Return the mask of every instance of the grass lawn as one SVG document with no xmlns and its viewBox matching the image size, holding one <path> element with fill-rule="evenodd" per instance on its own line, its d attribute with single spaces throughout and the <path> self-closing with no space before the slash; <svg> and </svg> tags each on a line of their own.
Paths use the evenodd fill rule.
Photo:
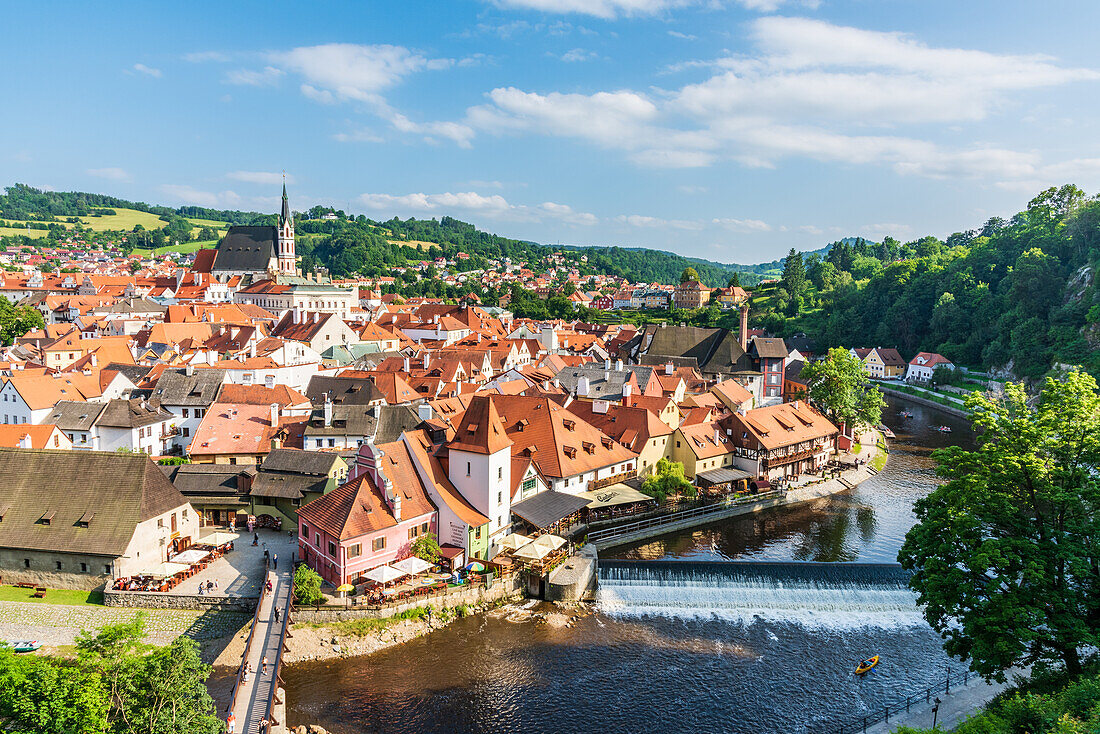
<svg viewBox="0 0 1100 734">
<path fill-rule="evenodd" d="M 114 209 L 116 214 L 97 217 L 82 217 L 81 221 L 89 228 L 96 231 L 125 229 L 130 231 L 137 223 L 148 229 L 155 229 L 164 227 L 167 223 L 161 220 L 157 215 L 130 209 Z"/>
<path fill-rule="evenodd" d="M 48 234 L 48 230 L 26 229 L 22 227 L 15 228 L 9 227 L 0 227 L 0 236 L 28 236 L 32 238 L 45 238 Z"/>
<path fill-rule="evenodd" d="M 208 226 L 216 229 L 223 230 L 227 228 L 227 223 L 225 222 L 214 220 L 188 217 L 187 220 L 198 227 Z"/>
<path fill-rule="evenodd" d="M 45 598 L 33 598 L 34 589 L 29 589 L 6 585 L 0 585 L 0 601 L 10 601 L 72 605 L 103 605 L 103 594 L 99 591 L 89 591 L 54 589 L 48 589 Z"/>
<path fill-rule="evenodd" d="M 168 245 L 152 250 L 148 250 L 139 248 L 135 248 L 133 252 L 136 255 L 143 256 L 152 253 L 160 255 L 171 252 L 177 252 L 183 254 L 195 252 L 200 249 L 204 249 L 216 247 L 218 241 L 214 240 L 206 241 L 193 241 L 182 244 L 178 246 L 172 245 Z"/>
<path fill-rule="evenodd" d="M 875 471 L 882 471 L 887 462 L 887 453 L 880 450 L 873 458 L 871 464 Z"/>
</svg>

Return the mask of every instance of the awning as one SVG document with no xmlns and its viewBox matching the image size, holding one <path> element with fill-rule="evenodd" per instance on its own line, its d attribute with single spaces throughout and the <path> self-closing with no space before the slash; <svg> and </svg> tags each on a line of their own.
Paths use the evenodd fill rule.
<svg viewBox="0 0 1100 734">
<path fill-rule="evenodd" d="M 516 533 L 512 533 L 501 539 L 498 544 L 503 550 L 515 550 L 531 542 L 532 539 L 526 536 Z"/>
<path fill-rule="evenodd" d="M 533 542 L 517 550 L 513 555 L 516 558 L 526 560 L 535 561 L 543 559 L 552 552 L 548 547 L 537 545 Z"/>
<path fill-rule="evenodd" d="M 180 553 L 173 557 L 172 562 L 180 564 L 192 564 L 201 562 L 209 556 L 209 552 L 195 549 L 190 549 Z"/>
<path fill-rule="evenodd" d="M 728 468 L 720 468 L 698 473 L 696 477 L 697 482 L 702 486 L 707 487 L 727 484 L 753 478 L 752 474 L 738 469 Z"/>
<path fill-rule="evenodd" d="M 655 502 L 654 498 L 639 491 L 623 483 L 618 483 L 601 489 L 582 493 L 577 496 L 590 500 L 587 506 L 590 509 L 640 502 Z"/>
<path fill-rule="evenodd" d="M 750 486 L 753 489 L 759 490 L 770 489 L 772 485 L 768 480 L 758 480 L 751 483 Z"/>
<path fill-rule="evenodd" d="M 546 534 L 538 537 L 530 545 L 537 546 L 541 548 L 545 548 L 551 551 L 557 550 L 566 544 L 566 540 L 556 535 L 550 534 Z"/>
<path fill-rule="evenodd" d="M 190 564 L 167 562 L 162 562 L 145 570 L 137 575 L 148 576 L 159 578 L 169 577 L 181 572 L 186 571 L 190 568 Z"/>
<path fill-rule="evenodd" d="M 577 512 L 588 505 L 589 499 L 576 495 L 570 495 L 551 490 L 539 493 L 512 506 L 511 512 L 525 521 L 538 528 L 547 528 Z"/>
<path fill-rule="evenodd" d="M 364 574 L 365 578 L 378 583 L 388 583 L 404 577 L 409 574 L 395 569 L 389 566 L 384 565 L 371 570 Z"/>
<path fill-rule="evenodd" d="M 392 567 L 407 574 L 414 575 L 419 574 L 431 568 L 432 564 L 417 557 L 411 557 L 395 562 L 391 564 Z"/>
<path fill-rule="evenodd" d="M 239 534 L 233 533 L 215 532 L 200 538 L 196 542 L 202 544 L 220 546 L 239 540 Z"/>
<path fill-rule="evenodd" d="M 465 549 L 461 547 L 448 544 L 442 544 L 440 547 L 440 555 L 444 558 L 451 560 L 460 557 L 465 553 Z"/>
</svg>

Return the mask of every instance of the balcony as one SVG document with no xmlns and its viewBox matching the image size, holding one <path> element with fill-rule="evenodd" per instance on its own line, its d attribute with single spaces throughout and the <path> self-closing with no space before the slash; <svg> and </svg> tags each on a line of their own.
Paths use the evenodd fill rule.
<svg viewBox="0 0 1100 734">
<path fill-rule="evenodd" d="M 637 477 L 637 470 L 633 470 L 625 472 L 607 477 L 597 480 L 592 480 L 588 482 L 587 491 L 592 491 L 596 490 L 635 478 Z"/>
</svg>

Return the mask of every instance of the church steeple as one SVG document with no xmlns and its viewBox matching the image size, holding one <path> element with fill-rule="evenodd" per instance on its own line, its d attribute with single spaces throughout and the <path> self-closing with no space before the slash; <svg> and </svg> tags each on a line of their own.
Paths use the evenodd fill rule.
<svg viewBox="0 0 1100 734">
<path fill-rule="evenodd" d="M 295 247 L 294 222 L 289 205 L 284 172 L 282 199 L 282 205 L 278 230 L 277 255 L 279 273 L 293 275 L 297 274 Z"/>
</svg>

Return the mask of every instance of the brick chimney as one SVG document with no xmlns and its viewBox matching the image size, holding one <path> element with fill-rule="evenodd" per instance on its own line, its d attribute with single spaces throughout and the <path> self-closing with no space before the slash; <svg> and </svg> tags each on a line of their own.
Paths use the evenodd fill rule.
<svg viewBox="0 0 1100 734">
<path fill-rule="evenodd" d="M 280 407 L 278 403 L 270 403 L 270 423 L 273 428 L 277 428 L 279 424 L 280 411 Z"/>
<path fill-rule="evenodd" d="M 332 425 L 333 415 L 333 403 L 330 396 L 326 395 L 323 411 L 324 413 L 324 423 L 325 427 L 329 427 Z"/>
<path fill-rule="evenodd" d="M 743 304 L 740 308 L 740 345 L 743 350 L 747 352 L 748 344 L 748 318 L 749 308 L 747 304 Z"/>
</svg>

